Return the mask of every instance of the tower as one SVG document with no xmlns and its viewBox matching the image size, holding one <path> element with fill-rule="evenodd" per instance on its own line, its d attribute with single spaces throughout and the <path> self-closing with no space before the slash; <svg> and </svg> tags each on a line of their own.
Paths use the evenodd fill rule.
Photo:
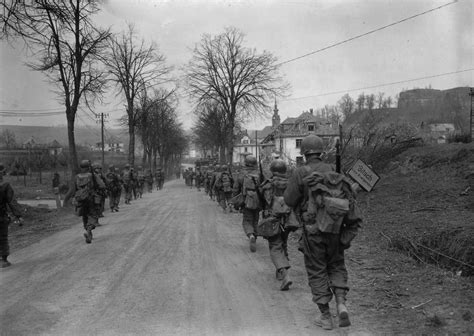
<svg viewBox="0 0 474 336">
<path fill-rule="evenodd" d="M 280 124 L 280 117 L 278 113 L 279 109 L 278 111 L 277 104 L 276 100 L 275 98 L 275 103 L 273 112 L 274 112 L 273 116 L 272 117 L 272 127 L 273 129 L 277 128 Z"/>
</svg>

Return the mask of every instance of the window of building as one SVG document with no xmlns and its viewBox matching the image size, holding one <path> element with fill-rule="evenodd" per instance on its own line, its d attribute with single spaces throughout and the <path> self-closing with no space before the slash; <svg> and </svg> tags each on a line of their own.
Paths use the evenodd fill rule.
<svg viewBox="0 0 474 336">
<path fill-rule="evenodd" d="M 248 151 L 248 147 L 244 147 L 244 152 L 247 152 Z"/>
<path fill-rule="evenodd" d="M 310 132 L 314 131 L 314 125 L 310 124 L 309 126 L 308 124 L 308 131 Z"/>
<path fill-rule="evenodd" d="M 302 139 L 296 139 L 296 148 L 300 148 L 301 146 Z"/>
<path fill-rule="evenodd" d="M 248 139 L 244 139 L 243 141 L 242 139 L 242 143 L 245 144 L 249 144 L 249 140 Z"/>
<path fill-rule="evenodd" d="M 283 151 L 283 138 L 280 138 L 280 151 Z"/>
</svg>

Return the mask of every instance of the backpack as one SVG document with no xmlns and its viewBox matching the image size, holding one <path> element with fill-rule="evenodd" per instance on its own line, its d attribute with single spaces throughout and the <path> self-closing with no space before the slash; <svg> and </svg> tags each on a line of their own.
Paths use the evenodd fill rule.
<svg viewBox="0 0 474 336">
<path fill-rule="evenodd" d="M 93 188 L 92 173 L 80 173 L 76 175 L 76 182 L 75 180 L 76 187 L 76 191 L 74 197 L 75 203 L 77 207 L 81 207 L 88 201 L 89 201 L 92 195 Z"/>
<path fill-rule="evenodd" d="M 224 192 L 232 192 L 231 179 L 228 173 L 222 173 L 221 178 L 221 186 Z"/>
<path fill-rule="evenodd" d="M 315 233 L 318 231 L 327 233 L 340 234 L 342 223 L 346 215 L 347 215 L 354 200 L 354 196 L 351 189 L 350 183 L 345 176 L 336 172 L 312 172 L 302 180 L 308 188 L 308 202 L 306 216 L 306 223 L 305 228 L 310 233 Z"/>
<path fill-rule="evenodd" d="M 244 197 L 245 208 L 253 210 L 261 209 L 261 203 L 260 198 L 257 192 L 257 187 L 258 175 L 246 174 L 243 179 L 243 189 L 242 193 Z"/>
<path fill-rule="evenodd" d="M 289 206 L 285 203 L 283 195 L 285 190 L 287 186 L 288 179 L 284 177 L 274 176 L 271 181 L 263 186 L 263 195 L 268 208 L 269 208 L 274 215 L 279 216 L 285 215 L 289 214 L 291 210 Z"/>
</svg>

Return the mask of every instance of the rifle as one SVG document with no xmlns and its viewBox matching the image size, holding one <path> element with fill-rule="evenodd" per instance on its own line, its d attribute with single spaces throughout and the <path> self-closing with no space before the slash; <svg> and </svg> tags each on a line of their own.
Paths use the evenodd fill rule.
<svg viewBox="0 0 474 336">
<path fill-rule="evenodd" d="M 339 139 L 338 139 L 335 146 L 336 148 L 336 171 L 337 173 L 341 173 L 341 144 Z"/>
</svg>

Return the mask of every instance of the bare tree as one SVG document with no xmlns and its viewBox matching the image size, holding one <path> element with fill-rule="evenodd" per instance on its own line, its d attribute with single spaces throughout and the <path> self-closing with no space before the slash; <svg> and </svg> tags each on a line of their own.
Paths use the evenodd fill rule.
<svg viewBox="0 0 474 336">
<path fill-rule="evenodd" d="M 343 115 L 345 120 L 346 118 L 354 112 L 355 104 L 354 100 L 351 98 L 349 94 L 345 94 L 338 102 L 338 106 Z"/>
<path fill-rule="evenodd" d="M 88 0 L 71 0 L 67 1 L 39 0 L 34 1 L 6 0 L 1 5 L 3 12 L 1 19 L 2 37 L 13 38 L 22 38 L 37 61 L 28 65 L 34 70 L 43 72 L 57 88 L 56 93 L 64 104 L 68 130 L 69 164 L 72 174 L 77 173 L 78 169 L 77 155 L 74 132 L 74 126 L 77 110 L 82 98 L 88 107 L 96 98 L 100 98 L 103 92 L 105 81 L 104 73 L 98 68 L 98 62 L 110 36 L 110 31 L 96 27 L 92 20 L 92 16 L 99 11 L 98 1 Z M 66 198 L 72 196 L 72 185 Z"/>
<path fill-rule="evenodd" d="M 15 133 L 11 131 L 8 129 L 4 129 L 0 135 L 0 144 L 2 144 L 4 145 L 6 149 L 12 149 L 16 147 L 17 146 Z"/>
<path fill-rule="evenodd" d="M 165 57 L 157 51 L 157 46 L 153 43 L 147 45 L 143 39 L 139 41 L 133 26 L 129 24 L 128 31 L 112 39 L 111 44 L 110 52 L 106 58 L 106 62 L 113 81 L 117 84 L 118 90 L 124 94 L 127 106 L 126 105 L 127 118 L 126 123 L 128 127 L 129 137 L 129 162 L 133 167 L 135 159 L 135 130 L 139 117 L 139 109 L 135 108 L 141 95 L 146 95 L 146 90 L 155 86 L 171 80 L 167 77 L 172 69 L 165 64 Z"/>
<path fill-rule="evenodd" d="M 385 108 L 390 108 L 393 102 L 393 100 L 391 96 L 388 96 L 388 97 L 384 99 L 383 106 Z"/>
<path fill-rule="evenodd" d="M 233 133 L 234 123 L 238 115 L 249 116 L 268 113 L 270 107 L 267 103 L 272 101 L 276 96 L 280 96 L 284 93 L 288 86 L 278 74 L 279 66 L 275 57 L 270 53 L 265 51 L 259 55 L 255 50 L 243 46 L 244 34 L 235 28 L 226 28 L 224 32 L 214 37 L 207 34 L 203 36 L 199 44 L 195 48 L 192 58 L 185 68 L 186 73 L 185 80 L 190 96 L 196 100 L 198 105 L 211 100 L 216 101 L 222 108 L 229 123 L 229 128 L 228 132 Z M 227 153 L 229 157 L 228 161 L 232 162 L 232 155 L 233 145 L 230 141 Z"/>
<path fill-rule="evenodd" d="M 381 92 L 379 92 L 376 97 L 376 102 L 379 109 L 383 107 L 384 107 L 384 103 L 385 101 L 384 97 L 385 93 Z"/>
<path fill-rule="evenodd" d="M 369 111 L 373 110 L 373 109 L 375 105 L 375 96 L 374 94 L 370 94 L 365 97 L 365 102 L 366 106 Z"/>
<path fill-rule="evenodd" d="M 362 111 L 365 105 L 365 99 L 366 97 L 364 93 L 361 93 L 358 97 L 356 101 L 357 111 Z"/>
</svg>

